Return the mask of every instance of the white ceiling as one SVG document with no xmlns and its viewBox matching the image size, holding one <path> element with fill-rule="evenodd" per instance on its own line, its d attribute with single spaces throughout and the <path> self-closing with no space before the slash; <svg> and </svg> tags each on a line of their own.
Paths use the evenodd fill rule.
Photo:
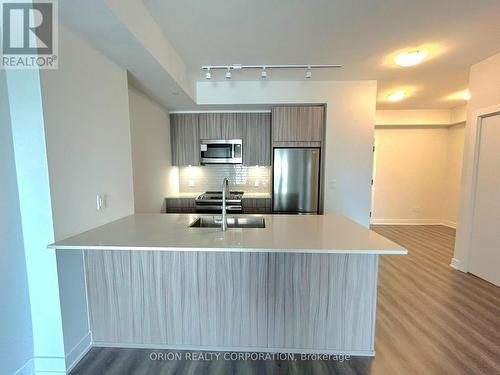
<svg viewBox="0 0 500 375">
<path fill-rule="evenodd" d="M 313 80 L 374 79 L 379 81 L 379 109 L 416 109 L 449 108 L 464 104 L 463 99 L 451 100 L 446 97 L 467 87 L 469 69 L 471 65 L 500 51 L 500 0 L 284 0 L 143 0 L 162 31 L 187 65 L 190 76 L 195 80 L 205 80 L 200 66 L 215 64 L 318 64 L 337 63 L 346 66 L 340 70 L 313 72 Z M 433 56 L 420 66 L 403 69 L 386 63 L 388 56 L 401 49 L 417 47 L 429 44 L 437 48 Z M 386 92 L 400 87 L 408 89 L 412 94 L 400 103 L 389 103 L 384 100 Z M 304 71 L 286 72 L 269 72 L 269 80 L 304 80 Z M 260 79 L 258 71 L 234 72 L 233 79 Z M 223 73 L 215 73 L 213 79 L 223 79 Z"/>
</svg>

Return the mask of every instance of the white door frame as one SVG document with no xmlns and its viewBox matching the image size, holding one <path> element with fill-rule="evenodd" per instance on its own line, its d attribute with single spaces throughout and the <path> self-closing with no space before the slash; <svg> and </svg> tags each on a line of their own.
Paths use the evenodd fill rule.
<svg viewBox="0 0 500 375">
<path fill-rule="evenodd" d="M 373 222 L 374 215 L 375 199 L 375 195 L 377 164 L 377 150 L 378 146 L 377 141 L 377 135 L 374 135 L 373 140 L 373 159 L 372 176 L 371 197 L 371 206 L 370 211 L 371 209 L 370 224 L 374 223 Z"/>
<path fill-rule="evenodd" d="M 457 240 L 455 250 L 455 254 L 461 254 L 461 259 L 452 258 L 452 266 L 464 272 L 468 272 L 470 258 L 476 195 L 480 147 L 481 137 L 482 121 L 485 117 L 500 115 L 500 105 L 494 105 L 474 111 L 472 115 L 472 121 L 468 143 L 470 148 L 467 154 L 472 156 L 465 156 L 468 160 L 464 159 L 463 172 L 465 176 L 462 187 L 464 189 L 461 201 L 461 213 L 457 233 Z M 467 173 L 467 168 L 470 168 L 470 174 Z M 466 178 L 468 174 L 471 178 Z"/>
</svg>

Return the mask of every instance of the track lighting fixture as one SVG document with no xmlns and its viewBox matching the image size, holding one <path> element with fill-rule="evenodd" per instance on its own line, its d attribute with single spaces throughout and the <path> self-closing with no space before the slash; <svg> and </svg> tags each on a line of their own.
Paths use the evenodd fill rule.
<svg viewBox="0 0 500 375">
<path fill-rule="evenodd" d="M 306 69 L 305 78 L 309 80 L 312 76 L 312 69 L 332 69 L 341 68 L 344 66 L 335 64 L 315 65 L 253 65 L 233 64 L 230 65 L 218 65 L 202 66 L 202 70 L 206 71 L 205 76 L 207 80 L 211 79 L 211 70 L 226 70 L 225 77 L 228 80 L 232 78 L 232 74 L 231 71 L 236 70 L 246 70 L 257 69 L 261 70 L 261 78 L 264 79 L 268 78 L 267 71 L 270 69 Z"/>
</svg>

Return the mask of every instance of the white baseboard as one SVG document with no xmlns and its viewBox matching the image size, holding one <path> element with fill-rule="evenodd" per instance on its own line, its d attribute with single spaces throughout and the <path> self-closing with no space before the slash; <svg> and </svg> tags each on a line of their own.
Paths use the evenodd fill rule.
<svg viewBox="0 0 500 375">
<path fill-rule="evenodd" d="M 457 225 L 457 223 L 452 221 L 446 220 L 442 220 L 440 224 L 451 228 L 456 229 Z"/>
<path fill-rule="evenodd" d="M 76 344 L 69 352 L 66 356 L 67 372 L 70 372 L 76 365 L 88 352 L 92 346 L 92 339 L 91 332 L 88 332 L 87 335 L 82 338 L 79 343 Z"/>
<path fill-rule="evenodd" d="M 467 272 L 464 268 L 464 266 L 460 260 L 456 258 L 452 258 L 450 265 L 453 268 L 457 270 L 462 272 L 467 273 Z"/>
<path fill-rule="evenodd" d="M 339 355 L 362 356 L 374 356 L 375 352 L 372 350 L 349 351 L 329 350 L 320 349 L 316 350 L 312 349 L 297 349 L 285 348 L 251 347 L 200 346 L 178 345 L 146 344 L 112 343 L 106 342 L 93 342 L 94 347 L 128 348 L 134 348 L 156 350 L 175 350 L 198 351 L 208 351 L 213 352 L 217 351 L 230 352 L 251 352 L 274 353 L 290 353 L 299 354 L 303 353 L 310 354 L 324 354 Z"/>
<path fill-rule="evenodd" d="M 31 375 L 35 374 L 35 370 L 34 359 L 30 359 L 19 369 L 15 372 L 14 373 L 13 375 Z"/>
<path fill-rule="evenodd" d="M 439 219 L 372 219 L 370 224 L 377 225 L 441 225 L 442 223 L 443 222 Z"/>
<path fill-rule="evenodd" d="M 451 221 L 439 219 L 372 219 L 370 224 L 375 225 L 441 225 L 456 229 L 456 223 Z"/>
</svg>

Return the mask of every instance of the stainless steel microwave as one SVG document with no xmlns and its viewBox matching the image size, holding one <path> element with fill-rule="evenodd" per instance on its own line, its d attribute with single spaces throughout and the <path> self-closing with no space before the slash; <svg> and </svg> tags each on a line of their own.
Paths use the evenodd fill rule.
<svg viewBox="0 0 500 375">
<path fill-rule="evenodd" d="M 202 164 L 242 164 L 242 139 L 223 140 L 217 139 L 215 140 L 201 140 L 200 148 L 201 156 L 200 160 Z"/>
</svg>

